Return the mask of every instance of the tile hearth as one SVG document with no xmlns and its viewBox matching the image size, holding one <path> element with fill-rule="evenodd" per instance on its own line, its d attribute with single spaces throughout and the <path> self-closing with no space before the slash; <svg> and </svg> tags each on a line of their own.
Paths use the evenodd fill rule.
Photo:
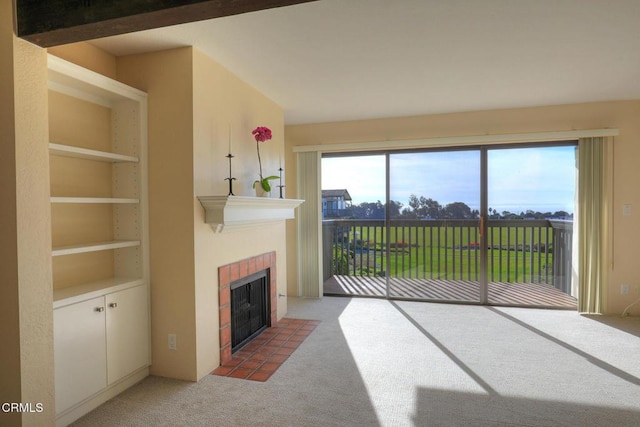
<svg viewBox="0 0 640 427">
<path fill-rule="evenodd" d="M 277 370 L 312 332 L 321 321 L 284 318 L 274 326 L 268 328 L 250 342 L 235 353 L 219 367 L 211 373 L 214 375 L 245 379 L 264 382 Z"/>
</svg>

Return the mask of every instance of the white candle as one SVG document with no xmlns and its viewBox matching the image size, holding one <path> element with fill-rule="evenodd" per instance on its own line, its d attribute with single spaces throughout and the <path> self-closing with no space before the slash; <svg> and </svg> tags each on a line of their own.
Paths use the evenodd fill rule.
<svg viewBox="0 0 640 427">
<path fill-rule="evenodd" d="M 228 149 L 228 153 L 231 154 L 231 124 L 229 124 L 229 138 L 228 145 L 229 145 Z"/>
</svg>

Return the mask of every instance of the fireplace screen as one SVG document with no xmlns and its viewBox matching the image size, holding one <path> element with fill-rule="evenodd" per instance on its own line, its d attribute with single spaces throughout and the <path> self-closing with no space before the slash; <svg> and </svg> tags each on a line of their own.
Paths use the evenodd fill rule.
<svg viewBox="0 0 640 427">
<path fill-rule="evenodd" d="M 270 325 L 269 289 L 268 270 L 263 270 L 231 284 L 231 320 L 232 352 L 238 350 Z"/>
</svg>

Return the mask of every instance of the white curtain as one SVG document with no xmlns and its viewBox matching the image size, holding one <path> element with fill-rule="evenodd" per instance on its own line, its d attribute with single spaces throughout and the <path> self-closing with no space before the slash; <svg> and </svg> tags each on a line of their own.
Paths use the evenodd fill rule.
<svg viewBox="0 0 640 427">
<path fill-rule="evenodd" d="M 610 168 L 610 150 L 608 138 L 596 137 L 598 138 L 580 138 L 578 148 L 578 203 L 574 231 L 578 232 L 577 259 L 577 275 L 579 280 L 578 291 L 578 311 L 582 313 L 601 314 L 604 308 L 605 286 L 607 275 L 608 231 L 608 214 L 610 210 L 610 192 L 608 188 Z"/>
<path fill-rule="evenodd" d="M 321 218 L 320 173 L 320 152 L 300 152 L 297 158 L 297 198 L 306 200 L 298 209 L 297 234 L 298 256 L 298 295 L 305 297 L 320 297 L 322 293 L 322 284 L 321 235 Z"/>
</svg>

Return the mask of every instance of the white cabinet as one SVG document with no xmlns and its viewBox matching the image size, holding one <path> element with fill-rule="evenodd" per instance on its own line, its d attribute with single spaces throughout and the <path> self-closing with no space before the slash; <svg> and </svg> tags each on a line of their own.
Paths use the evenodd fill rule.
<svg viewBox="0 0 640 427">
<path fill-rule="evenodd" d="M 129 375 L 149 365 L 148 298 L 146 286 L 137 286 L 54 309 L 54 342 L 56 393 L 56 413 L 60 414 L 73 406 L 113 385 Z"/>
<path fill-rule="evenodd" d="M 105 323 L 104 306 L 104 297 L 99 297 L 67 306 L 54 310 L 54 341 L 56 408 L 56 414 L 60 413 L 77 403 L 105 388 L 107 384 Z"/>
<path fill-rule="evenodd" d="M 146 287 L 139 286 L 105 296 L 106 312 L 107 374 L 108 384 L 112 384 L 132 372 L 149 364 L 148 327 L 149 314 L 147 307 L 148 296 Z"/>
</svg>

